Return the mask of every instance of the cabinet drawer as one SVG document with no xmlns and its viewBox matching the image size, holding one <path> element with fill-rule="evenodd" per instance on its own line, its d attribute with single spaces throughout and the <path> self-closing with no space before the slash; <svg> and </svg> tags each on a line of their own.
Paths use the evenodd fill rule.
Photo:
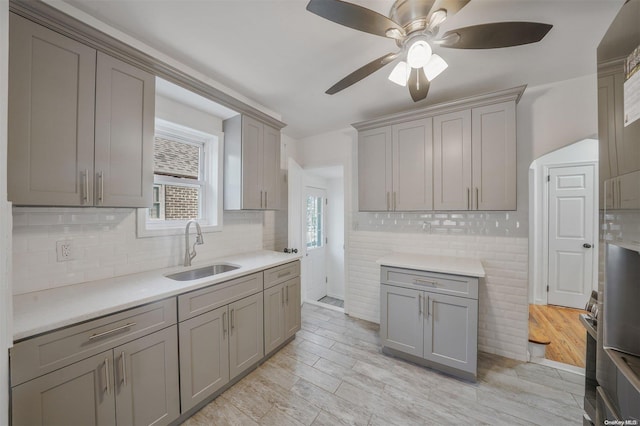
<svg viewBox="0 0 640 426">
<path fill-rule="evenodd" d="M 174 297 L 86 322 L 19 342 L 11 350 L 11 381 L 13 386 L 96 354 L 105 350 L 169 326 L 176 323 L 176 302 Z"/>
<path fill-rule="evenodd" d="M 476 299 L 478 298 L 478 278 L 465 276 L 453 275 L 432 272 L 382 266 L 381 269 L 381 283 L 399 286 L 407 288 L 446 294 Z"/>
<path fill-rule="evenodd" d="M 263 290 L 263 273 L 261 272 L 216 284 L 206 288 L 178 296 L 178 309 L 179 321 L 183 321 L 245 297 L 254 294 Z"/>
<path fill-rule="evenodd" d="M 264 288 L 266 289 L 285 281 L 296 277 L 300 275 L 300 261 L 296 261 L 282 265 L 269 269 L 264 272 Z"/>
</svg>

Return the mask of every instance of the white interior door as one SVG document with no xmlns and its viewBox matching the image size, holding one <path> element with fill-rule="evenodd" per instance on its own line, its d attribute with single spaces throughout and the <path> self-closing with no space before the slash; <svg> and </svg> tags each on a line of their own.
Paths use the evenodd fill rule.
<svg viewBox="0 0 640 426">
<path fill-rule="evenodd" d="M 308 276 L 310 275 L 308 266 L 305 256 L 306 252 L 305 248 L 303 232 L 303 183 L 305 173 L 301 166 L 289 156 L 288 161 L 288 170 L 287 174 L 288 188 L 288 250 L 295 250 L 303 256 L 301 260 L 301 285 L 302 303 L 305 299 Z"/>
<path fill-rule="evenodd" d="M 305 236 L 306 258 L 310 275 L 307 280 L 308 284 L 306 296 L 310 300 L 317 301 L 327 295 L 326 247 L 326 189 L 307 187 L 305 189 L 305 200 L 304 204 L 305 212 Z"/>
<path fill-rule="evenodd" d="M 595 240 L 594 221 L 594 165 L 582 166 L 561 167 L 549 169 L 549 201 L 548 288 L 548 303 L 551 304 L 576 308 L 584 308 L 593 286 L 594 244 Z"/>
</svg>

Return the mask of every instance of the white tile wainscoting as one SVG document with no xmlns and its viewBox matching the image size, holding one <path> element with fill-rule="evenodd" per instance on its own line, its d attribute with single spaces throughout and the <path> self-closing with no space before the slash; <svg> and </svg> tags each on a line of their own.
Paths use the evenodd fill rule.
<svg viewBox="0 0 640 426">
<path fill-rule="evenodd" d="M 161 268 L 176 266 L 182 262 L 184 251 L 184 235 L 142 238 L 136 238 L 136 209 L 120 208 L 13 208 L 13 293 L 18 294 Z M 261 249 L 276 249 L 286 237 L 286 219 L 282 227 L 281 212 L 224 212 L 224 231 L 204 234 L 205 244 L 197 247 L 198 255 L 193 262 Z M 73 261 L 57 262 L 56 241 L 71 240 Z"/>
<path fill-rule="evenodd" d="M 487 275 L 480 283 L 478 345 L 478 350 L 520 360 L 527 360 L 528 322 L 528 237 L 515 237 L 475 235 L 458 235 L 409 232 L 388 232 L 352 230 L 349 236 L 349 259 L 348 313 L 355 317 L 379 323 L 380 268 L 375 261 L 390 251 L 475 258 L 481 260 Z"/>
</svg>

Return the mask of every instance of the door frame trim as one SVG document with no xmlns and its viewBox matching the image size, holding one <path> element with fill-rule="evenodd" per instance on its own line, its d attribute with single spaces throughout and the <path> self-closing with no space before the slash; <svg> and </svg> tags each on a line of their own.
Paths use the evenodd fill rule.
<svg viewBox="0 0 640 426">
<path fill-rule="evenodd" d="M 545 176 L 549 176 L 551 169 L 574 167 L 591 167 L 593 170 L 593 181 L 594 195 L 593 202 L 595 207 L 599 206 L 598 193 L 598 187 L 599 183 L 598 178 L 598 161 L 594 162 L 562 163 L 545 165 L 542 167 L 545 184 L 542 188 L 542 257 L 541 261 L 542 267 L 542 286 L 549 285 L 549 208 L 550 202 L 549 198 L 550 194 L 548 183 Z M 598 226 L 599 222 L 598 213 L 598 208 L 595 208 L 595 215 L 593 223 L 592 264 L 592 279 L 591 288 L 597 288 L 598 278 L 598 255 L 599 249 Z M 543 304 L 547 306 L 549 292 L 544 290 Z"/>
</svg>

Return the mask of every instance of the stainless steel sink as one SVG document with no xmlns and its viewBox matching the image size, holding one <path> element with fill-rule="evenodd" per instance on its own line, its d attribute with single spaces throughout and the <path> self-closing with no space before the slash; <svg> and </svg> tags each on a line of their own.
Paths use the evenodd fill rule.
<svg viewBox="0 0 640 426">
<path fill-rule="evenodd" d="M 168 278 L 178 281 L 187 281 L 194 280 L 227 272 L 240 268 L 237 266 L 223 263 L 221 264 L 215 264 L 195 269 L 172 274 L 165 276 Z"/>
</svg>

